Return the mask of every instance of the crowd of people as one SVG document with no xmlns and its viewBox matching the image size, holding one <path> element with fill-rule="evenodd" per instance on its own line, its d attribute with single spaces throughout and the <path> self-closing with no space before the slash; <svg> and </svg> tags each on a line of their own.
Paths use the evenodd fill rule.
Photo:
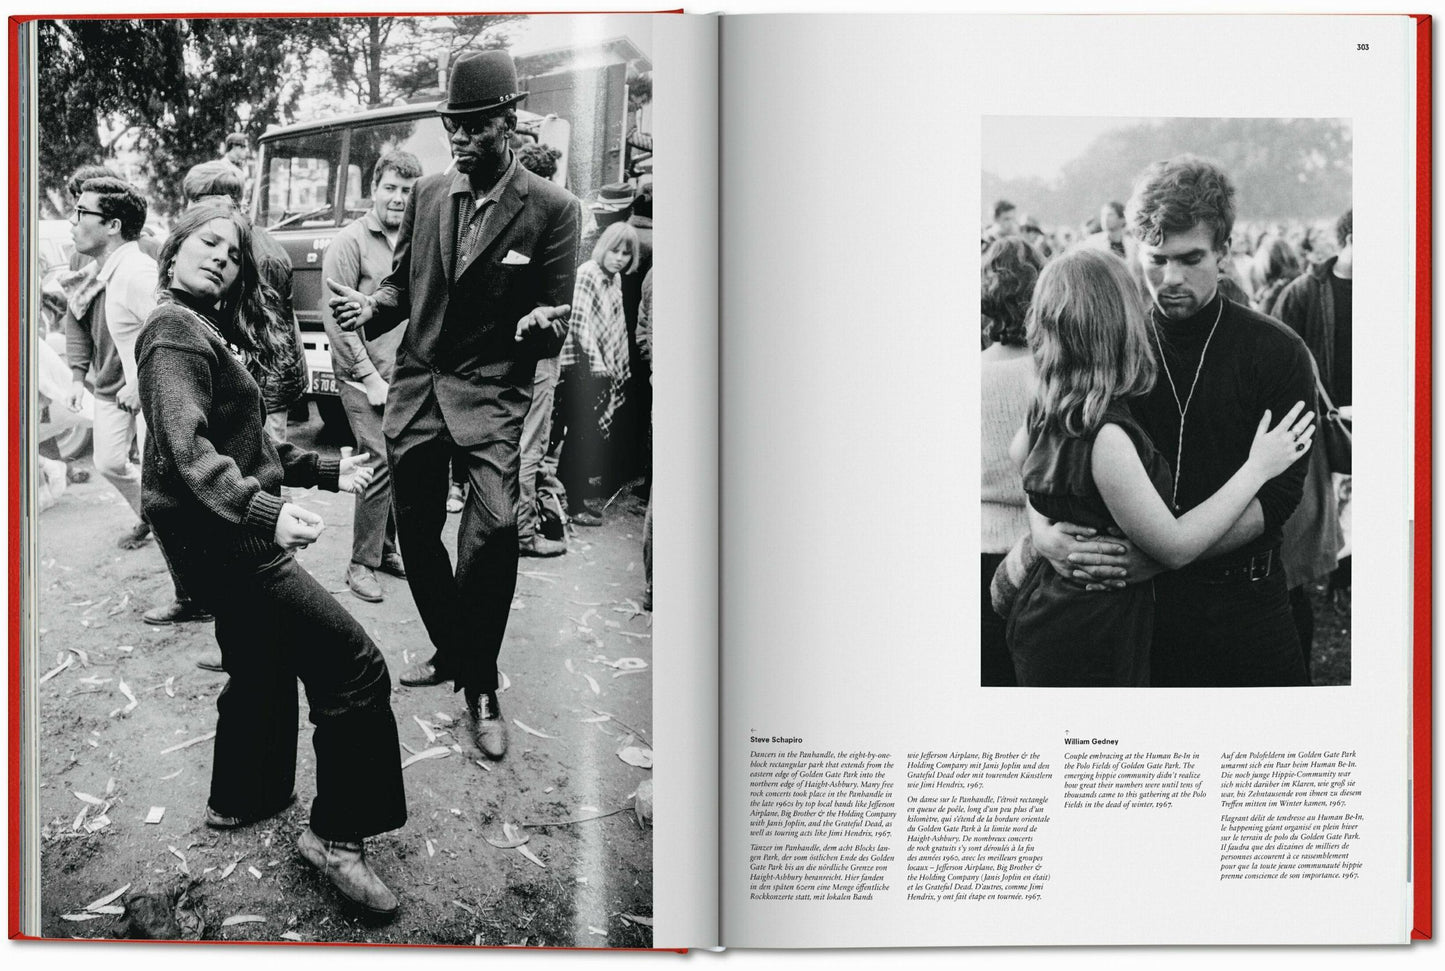
<svg viewBox="0 0 1445 971">
<path fill-rule="evenodd" d="M 1107 201 L 1079 232 L 1065 226 L 1048 231 L 1006 199 L 997 201 L 984 231 L 981 273 L 982 427 L 981 682 L 990 686 L 1277 686 L 1310 684 L 1315 621 L 1308 587 L 1328 578 L 1331 599 L 1348 603 L 1349 557 L 1339 511 L 1349 495 L 1348 419 L 1351 400 L 1352 211 L 1335 219 L 1328 238 L 1300 223 L 1237 223 L 1234 184 L 1220 165 L 1184 154 L 1141 172 L 1128 202 Z"/>
<path fill-rule="evenodd" d="M 488 759 L 504 759 L 509 743 L 497 696 L 498 670 L 521 556 L 564 556 L 566 527 L 601 525 L 607 495 L 650 469 L 651 186 L 612 185 L 590 208 L 552 180 L 559 153 L 518 139 L 516 105 L 524 98 L 509 54 L 493 50 L 457 60 L 441 114 L 455 167 L 431 174 L 403 150 L 384 154 L 370 173 L 371 207 L 326 248 L 321 306 L 340 396 L 357 444 L 336 460 L 287 442 L 287 413 L 306 391 L 307 375 L 292 297 L 292 268 L 284 248 L 242 212 L 249 147 L 243 135 L 227 136 L 221 157 L 192 167 L 182 185 L 187 207 L 163 238 L 146 231 L 147 202 L 141 190 L 100 165 L 80 169 L 69 182 L 75 259 L 62 279 L 72 410 L 93 394 L 95 467 L 122 495 L 137 519 L 118 542 L 128 550 L 156 541 L 173 578 L 174 598 L 145 612 L 145 622 L 159 625 L 214 620 L 217 652 L 197 663 L 230 676 L 220 696 L 206 825 L 225 830 L 268 819 L 295 801 L 297 679 L 306 689 L 316 757 L 316 797 L 297 850 L 362 911 L 384 920 L 397 912 L 397 898 L 367 861 L 364 841 L 405 823 L 406 810 L 388 666 L 366 630 L 292 555 L 317 540 L 323 522 L 282 488 L 319 486 L 356 496 L 347 587 L 360 600 L 381 601 L 377 570 L 406 579 L 435 653 L 399 674 L 405 687 L 451 684 L 464 697 L 466 738 Z M 649 497 L 644 538 L 645 608 L 651 610 L 651 506 Z M 442 540 L 449 511 L 459 514 L 455 568 Z"/>
</svg>

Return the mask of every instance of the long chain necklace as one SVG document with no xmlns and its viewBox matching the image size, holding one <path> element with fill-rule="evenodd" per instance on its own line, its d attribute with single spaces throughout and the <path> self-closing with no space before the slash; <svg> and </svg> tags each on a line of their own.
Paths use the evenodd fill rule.
<svg viewBox="0 0 1445 971">
<path fill-rule="evenodd" d="M 1196 389 L 1208 349 L 1222 316 L 1224 302 L 1221 297 L 1219 307 L 1214 322 L 1203 346 L 1197 367 L 1186 398 L 1181 403 L 1176 385 L 1164 354 L 1157 323 L 1151 310 L 1150 323 L 1159 352 L 1159 360 L 1170 386 L 1180 417 L 1180 424 L 1171 498 L 1171 504 L 1176 513 L 1180 511 L 1177 496 L 1179 483 L 1182 476 L 1182 450 L 1187 413 Z"/>
</svg>

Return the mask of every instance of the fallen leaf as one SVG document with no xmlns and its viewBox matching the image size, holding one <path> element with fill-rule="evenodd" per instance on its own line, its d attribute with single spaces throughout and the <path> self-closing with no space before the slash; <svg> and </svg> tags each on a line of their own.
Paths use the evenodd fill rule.
<svg viewBox="0 0 1445 971">
<path fill-rule="evenodd" d="M 168 846 L 168 851 L 180 860 L 183 864 L 187 863 L 187 858 L 184 853 L 173 846 Z"/>
<path fill-rule="evenodd" d="M 118 889 L 87 904 L 84 909 L 88 911 L 95 911 L 99 908 L 110 904 L 130 889 L 132 884 L 128 883 Z"/>
<path fill-rule="evenodd" d="M 628 764 L 635 766 L 649 769 L 653 767 L 653 759 L 651 750 L 629 745 L 618 753 L 618 758 Z"/>
<path fill-rule="evenodd" d="M 642 670 L 648 667 L 648 662 L 641 658 L 637 657 L 623 657 L 618 659 L 610 666 L 623 671 Z"/>
<path fill-rule="evenodd" d="M 103 800 L 84 792 L 77 791 L 73 791 L 72 794 L 81 801 L 93 806 L 100 806 L 104 804 Z"/>
<path fill-rule="evenodd" d="M 232 926 L 241 924 L 252 923 L 262 923 L 266 921 L 265 916 L 255 915 L 246 915 L 235 915 L 224 919 L 221 924 L 222 927 Z"/>
<path fill-rule="evenodd" d="M 41 676 L 38 680 L 37 684 L 43 684 L 74 664 L 74 658 L 71 656 L 67 656 L 64 661 Z"/>
<path fill-rule="evenodd" d="M 90 911 L 97 914 L 111 916 L 119 916 L 124 914 L 125 908 L 119 905 L 108 905 L 94 908 Z"/>
<path fill-rule="evenodd" d="M 112 796 L 116 790 L 116 785 L 114 777 L 110 777 L 107 781 L 105 792 L 107 797 Z"/>
<path fill-rule="evenodd" d="M 443 712 L 436 712 L 433 717 L 436 722 L 444 726 L 449 726 L 455 723 L 455 719 Z"/>
<path fill-rule="evenodd" d="M 164 806 L 152 806 L 144 820 L 145 824 L 153 825 L 161 822 L 166 810 Z"/>
<path fill-rule="evenodd" d="M 80 830 L 86 817 L 91 808 L 87 805 L 82 808 L 72 824 L 72 830 L 76 831 Z"/>
<path fill-rule="evenodd" d="M 590 933 L 597 935 L 606 936 L 607 932 L 605 929 L 592 925 L 587 925 Z"/>
<path fill-rule="evenodd" d="M 612 674 L 612 678 L 615 679 L 622 677 L 644 673 L 640 670 L 620 670 L 622 671 L 617 671 Z"/>
<path fill-rule="evenodd" d="M 221 870 L 219 879 L 224 879 L 230 876 L 237 866 L 240 861 L 233 861 Z"/>
<path fill-rule="evenodd" d="M 642 639 L 651 639 L 651 634 L 627 631 L 623 630 L 616 630 L 615 633 L 621 636 Z"/>
<path fill-rule="evenodd" d="M 94 817 L 85 824 L 84 828 L 90 833 L 95 833 L 111 825 L 111 819 L 103 813 Z"/>
<path fill-rule="evenodd" d="M 160 777 L 159 781 L 168 781 L 177 777 L 184 772 L 184 766 L 164 776 Z"/>
<path fill-rule="evenodd" d="M 174 676 L 170 676 L 166 678 L 165 685 L 165 691 L 168 697 L 174 698 L 175 696 L 174 682 L 175 680 Z"/>
<path fill-rule="evenodd" d="M 84 914 L 64 914 L 60 916 L 62 920 L 74 922 L 83 922 L 101 918 L 106 915 L 94 913 L 86 913 Z"/>
<path fill-rule="evenodd" d="M 524 845 L 516 848 L 517 852 L 536 865 L 541 868 L 546 868 L 546 864 L 527 847 Z"/>
<path fill-rule="evenodd" d="M 279 937 L 296 942 L 303 942 L 304 938 L 299 933 L 292 931 L 288 931 L 280 934 Z"/>
<path fill-rule="evenodd" d="M 110 682 L 113 678 L 101 678 L 97 676 L 88 676 L 77 679 L 81 683 L 94 686 L 100 686 Z"/>
<path fill-rule="evenodd" d="M 159 754 L 163 755 L 172 753 L 215 738 L 216 732 L 212 731 L 199 736 L 195 737 L 162 750 Z"/>
<path fill-rule="evenodd" d="M 426 850 L 429 858 L 435 856 L 436 851 L 435 846 L 432 840 L 428 838 L 425 841 Z"/>
<path fill-rule="evenodd" d="M 448 757 L 452 753 L 448 747 L 441 746 L 437 746 L 411 756 L 403 762 L 401 767 L 404 769 L 417 762 L 424 760 L 442 758 Z"/>
<path fill-rule="evenodd" d="M 583 676 L 587 682 L 591 690 L 595 696 L 600 696 L 600 687 L 597 681 L 590 675 L 583 673 Z"/>
<path fill-rule="evenodd" d="M 546 734 L 528 726 L 514 717 L 512 721 L 518 728 L 527 733 L 545 739 L 554 739 L 556 736 Z"/>
<path fill-rule="evenodd" d="M 263 877 L 262 872 L 255 867 L 248 865 L 247 872 L 255 879 L 260 881 Z"/>
<path fill-rule="evenodd" d="M 133 651 L 134 647 L 130 645 L 119 645 L 116 649 L 124 653 L 129 653 Z"/>
<path fill-rule="evenodd" d="M 581 719 L 582 723 L 587 723 L 589 724 L 605 722 L 611 720 L 611 717 L 607 715 L 600 715 L 592 717 Z"/>
<path fill-rule="evenodd" d="M 479 915 L 478 910 L 458 900 L 453 899 L 449 902 L 474 917 L 478 917 Z"/>
<path fill-rule="evenodd" d="M 484 835 L 484 840 L 493 847 L 500 849 L 512 849 L 524 845 L 530 838 L 530 834 L 523 834 L 519 837 L 506 836 L 501 840 L 495 840 Z"/>
<path fill-rule="evenodd" d="M 438 738 L 433 728 L 417 716 L 413 715 L 413 719 L 422 730 L 428 742 L 434 744 Z"/>
<path fill-rule="evenodd" d="M 564 662 L 564 665 L 569 673 L 576 673 L 571 658 L 567 658 Z"/>
<path fill-rule="evenodd" d="M 509 689 L 511 685 L 510 679 L 505 672 L 498 671 L 499 681 L 498 694 Z"/>
<path fill-rule="evenodd" d="M 636 924 L 649 927 L 654 927 L 654 918 L 625 913 L 618 915 L 623 919 Z"/>
<path fill-rule="evenodd" d="M 90 663 L 88 653 L 80 648 L 71 647 L 67 649 L 74 654 L 80 661 L 83 667 L 88 667 Z"/>
</svg>

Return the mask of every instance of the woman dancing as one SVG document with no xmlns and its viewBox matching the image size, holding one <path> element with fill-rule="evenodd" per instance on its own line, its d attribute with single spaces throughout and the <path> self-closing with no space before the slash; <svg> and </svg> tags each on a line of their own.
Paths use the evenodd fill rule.
<svg viewBox="0 0 1445 971">
<path fill-rule="evenodd" d="M 219 696 L 211 788 L 204 822 L 213 828 L 230 829 L 274 816 L 294 801 L 298 677 L 307 693 L 316 759 L 316 795 L 297 849 L 349 900 L 374 917 L 391 917 L 398 900 L 370 867 L 362 844 L 365 837 L 400 827 L 407 820 L 396 725 L 389 704 L 391 680 L 384 660 L 361 626 L 291 555 L 319 537 L 321 518 L 281 497 L 281 484 L 360 492 L 372 475 L 362 454 L 338 462 L 272 439 L 264 432 L 265 408 L 256 378 L 277 367 L 287 325 L 275 314 L 273 295 L 260 278 L 249 221 L 225 202 L 194 206 L 180 218 L 158 257 L 161 302 L 149 317 L 136 346 L 142 407 L 149 428 L 143 460 L 143 510 L 189 592 L 215 615 L 215 633 L 229 681 Z"/>
</svg>

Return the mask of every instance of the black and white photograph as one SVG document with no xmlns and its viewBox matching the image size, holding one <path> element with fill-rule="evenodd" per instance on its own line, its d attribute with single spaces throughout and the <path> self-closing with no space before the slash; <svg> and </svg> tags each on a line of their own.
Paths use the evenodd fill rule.
<svg viewBox="0 0 1445 971">
<path fill-rule="evenodd" d="M 30 135 L 21 147 L 31 179 L 35 384 L 30 390 L 31 574 L 36 820 L 40 937 L 646 948 L 653 944 L 652 339 L 653 152 L 653 35 L 647 15 L 502 15 L 42 19 L 24 31 Z"/>
<path fill-rule="evenodd" d="M 1353 209 L 1352 123 L 1340 118 L 1138 118 L 986 116 L 982 119 L 981 228 L 981 685 L 1033 687 L 1276 687 L 1351 684 L 1351 492 Z"/>
</svg>

